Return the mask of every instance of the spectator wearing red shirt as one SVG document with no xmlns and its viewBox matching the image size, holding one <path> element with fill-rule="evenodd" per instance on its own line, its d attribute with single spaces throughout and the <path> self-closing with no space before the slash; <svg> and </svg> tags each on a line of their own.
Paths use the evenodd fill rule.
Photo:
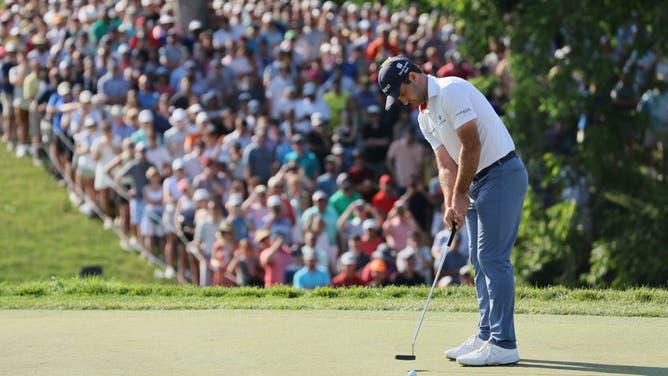
<svg viewBox="0 0 668 376">
<path fill-rule="evenodd" d="M 380 177 L 379 181 L 379 185 L 380 189 L 373 197 L 372 202 L 373 207 L 374 207 L 386 217 L 392 209 L 394 204 L 398 200 L 398 196 L 395 195 L 392 190 L 392 179 L 390 175 L 385 174 Z"/>
<path fill-rule="evenodd" d="M 369 256 L 377 249 L 378 245 L 382 243 L 382 240 L 380 236 L 380 232 L 379 225 L 377 221 L 373 219 L 367 219 L 362 223 L 363 231 L 363 235 L 361 240 L 360 247 L 362 251 L 365 255 Z"/>
<path fill-rule="evenodd" d="M 374 189 L 373 186 L 373 181 L 375 177 L 373 170 L 367 167 L 363 156 L 359 150 L 355 150 L 352 152 L 353 164 L 347 171 L 349 180 L 353 187 L 353 189 L 361 194 L 365 200 L 369 201 L 373 196 Z"/>
<path fill-rule="evenodd" d="M 391 36 L 391 31 L 389 26 L 385 25 L 380 25 L 378 28 L 378 37 L 368 45 L 366 52 L 366 57 L 371 61 L 379 60 L 382 61 L 386 58 L 392 56 L 397 56 L 400 52 L 396 42 L 396 36 Z"/>
<path fill-rule="evenodd" d="M 264 267 L 265 271 L 264 279 L 265 287 L 269 287 L 280 284 L 285 284 L 285 273 L 287 268 L 293 263 L 293 259 L 290 254 L 290 249 L 284 245 L 284 240 L 282 236 L 277 236 L 273 241 L 270 237 L 271 234 L 269 230 L 261 229 L 256 232 L 255 237 L 256 243 L 260 245 L 263 250 L 260 255 L 260 264 Z"/>
<path fill-rule="evenodd" d="M 365 284 L 360 277 L 356 273 L 356 269 L 357 259 L 355 255 L 351 252 L 346 252 L 341 256 L 340 260 L 341 268 L 341 272 L 332 279 L 332 286 L 336 287 L 340 287 L 361 286 Z"/>
</svg>

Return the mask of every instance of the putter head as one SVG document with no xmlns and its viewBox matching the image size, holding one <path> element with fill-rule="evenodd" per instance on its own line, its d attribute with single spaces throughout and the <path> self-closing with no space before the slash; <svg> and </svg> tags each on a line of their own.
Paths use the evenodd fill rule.
<svg viewBox="0 0 668 376">
<path fill-rule="evenodd" d="M 416 356 L 414 355 L 395 355 L 395 359 L 398 360 L 415 360 L 416 358 Z"/>
</svg>

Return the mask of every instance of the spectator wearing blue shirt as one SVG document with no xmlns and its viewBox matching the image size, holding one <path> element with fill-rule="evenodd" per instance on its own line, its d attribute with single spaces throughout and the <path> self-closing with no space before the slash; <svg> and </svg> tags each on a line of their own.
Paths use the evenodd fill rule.
<svg viewBox="0 0 668 376">
<path fill-rule="evenodd" d="M 293 287 L 301 289 L 313 289 L 326 286 L 331 283 L 331 278 L 328 272 L 324 269 L 317 267 L 317 259 L 314 249 L 308 246 L 304 246 L 302 249 L 302 255 L 304 262 L 304 266 L 296 272 L 293 278 Z"/>
<path fill-rule="evenodd" d="M 271 211 L 261 219 L 261 227 L 271 232 L 271 234 L 283 236 L 286 244 L 292 244 L 292 224 L 290 220 L 281 214 L 283 207 L 281 198 L 277 195 L 272 195 L 267 198 L 267 205 Z"/>
<path fill-rule="evenodd" d="M 300 167 L 304 169 L 305 174 L 310 180 L 315 180 L 320 170 L 320 164 L 315 154 L 305 148 L 303 135 L 297 134 L 291 138 L 293 151 L 289 153 L 284 157 L 283 164 L 287 164 L 288 162 L 295 161 L 299 164 Z"/>
<path fill-rule="evenodd" d="M 159 99 L 159 94 L 153 90 L 151 82 L 146 74 L 144 74 L 139 77 L 138 82 L 138 86 L 137 97 L 140 109 L 144 109 L 155 110 L 157 107 Z"/>
<path fill-rule="evenodd" d="M 108 72 L 98 80 L 97 89 L 97 93 L 103 95 L 105 99 L 105 103 L 110 105 L 117 104 L 125 104 L 130 86 L 129 82 L 123 77 L 120 70 L 118 61 L 112 58 L 109 61 L 107 65 Z"/>
<path fill-rule="evenodd" d="M 338 166 L 339 160 L 333 155 L 328 155 L 325 159 L 325 172 L 319 176 L 316 181 L 316 189 L 325 192 L 329 199 L 335 193 L 337 189 L 337 185 L 336 180 L 338 172 Z"/>
<path fill-rule="evenodd" d="M 130 137 L 134 133 L 135 129 L 124 121 L 122 107 L 119 105 L 115 105 L 111 107 L 110 112 L 112 132 L 113 135 L 123 140 Z"/>
<path fill-rule="evenodd" d="M 310 217 L 316 215 L 322 217 L 327 225 L 325 230 L 329 238 L 330 244 L 336 244 L 336 238 L 338 229 L 337 224 L 338 215 L 334 209 L 328 206 L 328 199 L 326 193 L 322 191 L 316 191 L 312 196 L 313 206 L 312 206 L 305 210 L 301 217 L 301 227 L 303 228 L 305 223 L 310 223 Z"/>
</svg>

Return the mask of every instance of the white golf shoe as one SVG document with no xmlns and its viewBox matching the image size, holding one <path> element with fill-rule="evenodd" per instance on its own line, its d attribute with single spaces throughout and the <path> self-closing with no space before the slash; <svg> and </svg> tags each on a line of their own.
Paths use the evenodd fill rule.
<svg viewBox="0 0 668 376">
<path fill-rule="evenodd" d="M 476 350 L 460 356 L 456 360 L 459 364 L 467 366 L 484 366 L 505 365 L 517 363 L 520 359 L 517 349 L 506 349 L 490 343 L 488 342 L 484 342 L 483 346 Z"/>
<path fill-rule="evenodd" d="M 480 348 L 484 345 L 485 341 L 479 338 L 477 334 L 474 334 L 465 341 L 460 346 L 446 350 L 445 353 L 446 357 L 455 361 L 459 356 L 467 354 Z"/>
</svg>

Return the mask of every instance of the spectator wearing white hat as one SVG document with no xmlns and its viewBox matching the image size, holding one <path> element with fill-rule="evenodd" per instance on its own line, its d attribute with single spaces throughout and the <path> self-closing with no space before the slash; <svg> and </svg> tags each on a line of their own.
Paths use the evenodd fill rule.
<svg viewBox="0 0 668 376">
<path fill-rule="evenodd" d="M 16 156 L 20 158 L 24 157 L 29 150 L 28 139 L 28 125 L 29 103 L 24 96 L 24 83 L 25 77 L 29 74 L 30 70 L 28 59 L 23 51 L 19 51 L 17 55 L 17 65 L 13 66 L 9 71 L 8 76 L 10 84 L 14 86 L 14 114 L 16 126 L 16 133 L 17 141 Z"/>
<path fill-rule="evenodd" d="M 318 216 L 322 218 L 326 224 L 326 232 L 329 238 L 330 244 L 336 244 L 337 240 L 337 229 L 336 225 L 338 217 L 337 213 L 332 208 L 328 206 L 328 202 L 327 195 L 322 191 L 317 191 L 313 193 L 312 198 L 313 205 L 304 211 L 301 218 L 301 224 L 302 228 L 311 222 L 311 216 Z"/>
<path fill-rule="evenodd" d="M 197 210 L 195 216 L 195 229 L 194 238 L 189 249 L 195 257 L 199 271 L 198 286 L 209 286 L 212 282 L 213 274 L 210 265 L 213 252 L 213 246 L 216 239 L 216 234 L 223 220 L 222 213 L 222 207 L 217 207 L 211 200 L 212 196 L 204 189 L 195 189 L 193 198 L 196 204 Z"/>
<path fill-rule="evenodd" d="M 338 189 L 329 200 L 329 206 L 335 210 L 338 216 L 340 216 L 344 213 L 351 203 L 355 202 L 363 198 L 359 193 L 353 190 L 349 177 L 347 173 L 341 173 L 337 178 L 337 183 Z"/>
<path fill-rule="evenodd" d="M 166 131 L 163 137 L 164 144 L 174 158 L 182 158 L 184 155 L 184 147 L 186 138 L 192 130 L 189 126 L 189 121 L 185 110 L 179 108 L 174 110 L 169 120 L 171 128 Z"/>
<path fill-rule="evenodd" d="M 145 207 L 142 218 L 140 222 L 140 232 L 144 241 L 142 253 L 144 255 L 153 254 L 156 247 L 162 244 L 162 239 L 164 235 L 164 227 L 162 224 L 162 219 L 164 211 L 163 193 L 161 175 L 155 167 L 150 167 L 146 173 L 146 177 L 149 183 L 142 188 L 142 195 Z"/>
<path fill-rule="evenodd" d="M 122 141 L 123 140 L 130 137 L 134 133 L 135 129 L 126 122 L 123 115 L 123 111 L 121 105 L 112 105 L 109 111 L 111 128 L 114 137 L 119 137 Z"/>
<path fill-rule="evenodd" d="M 256 176 L 264 183 L 268 181 L 272 174 L 275 167 L 274 162 L 275 163 L 273 150 L 268 147 L 266 129 L 262 127 L 258 127 L 255 132 L 255 135 L 251 144 L 243 150 L 243 164 L 245 168 L 245 179 L 248 180 Z"/>
<path fill-rule="evenodd" d="M 392 284 L 398 285 L 413 286 L 425 284 L 424 276 L 416 272 L 416 251 L 411 248 L 406 248 L 397 253 L 397 266 L 398 272 L 392 280 Z"/>
<path fill-rule="evenodd" d="M 13 67 L 17 65 L 17 54 L 18 46 L 14 41 L 5 44 L 5 55 L 0 66 L 0 73 L 2 76 L 0 82 L 2 82 L 0 93 L 0 101 L 2 105 L 2 115 L 3 141 L 8 142 L 8 148 L 12 150 L 16 137 L 16 133 L 13 102 L 14 100 L 14 86 L 9 79 L 9 72 Z"/>
<path fill-rule="evenodd" d="M 347 252 L 342 254 L 339 260 L 341 270 L 339 274 L 332 278 L 332 286 L 336 287 L 340 287 L 363 286 L 364 282 L 358 275 L 356 271 L 357 258 L 353 252 Z"/>
<path fill-rule="evenodd" d="M 131 229 L 133 236 L 130 240 L 131 246 L 138 246 L 140 242 L 138 240 L 139 232 L 138 227 L 143 216 L 144 209 L 143 190 L 144 186 L 148 184 L 148 180 L 146 176 L 148 169 L 155 166 L 148 161 L 146 157 L 146 144 L 142 143 L 138 143 L 135 147 L 135 156 L 133 160 L 124 165 L 116 175 L 115 179 L 120 186 L 122 179 L 130 178 L 131 184 L 130 188 L 127 193 L 131 197 L 130 202 L 130 219 Z"/>
<path fill-rule="evenodd" d="M 311 122 L 312 128 L 310 132 L 305 136 L 310 150 L 316 155 L 320 163 L 322 163 L 327 155 L 330 151 L 332 145 L 330 136 L 323 117 L 321 113 L 316 112 L 311 115 Z"/>
<path fill-rule="evenodd" d="M 292 243 L 292 223 L 287 217 L 283 215 L 283 202 L 279 195 L 272 195 L 267 198 L 267 207 L 271 211 L 262 218 L 259 228 L 268 230 L 275 235 L 280 235 L 284 238 L 285 242 L 289 247 Z"/>
<path fill-rule="evenodd" d="M 167 148 L 161 144 L 158 140 L 158 134 L 152 131 L 148 133 L 147 152 L 147 158 L 151 163 L 155 165 L 161 175 L 165 174 L 165 166 L 170 167 L 172 162 L 173 158 Z"/>
<path fill-rule="evenodd" d="M 228 214 L 225 220 L 231 225 L 234 230 L 235 236 L 235 241 L 239 242 L 244 239 L 248 239 L 254 228 L 251 222 L 242 207 L 244 200 L 242 193 L 232 193 L 229 197 L 226 203 L 225 207 Z"/>
<path fill-rule="evenodd" d="M 362 224 L 363 234 L 361 238 L 360 247 L 363 253 L 370 257 L 377 248 L 383 241 L 381 235 L 379 222 L 374 219 L 366 219 Z"/>
<path fill-rule="evenodd" d="M 306 246 L 302 248 L 302 255 L 304 262 L 304 266 L 296 272 L 293 278 L 293 287 L 300 289 L 313 289 L 326 286 L 332 282 L 328 271 L 317 266 L 317 259 L 314 250 L 310 247 Z"/>
<path fill-rule="evenodd" d="M 370 218 L 375 219 L 377 223 L 381 223 L 384 219 L 381 215 L 373 206 L 362 199 L 358 199 L 350 203 L 344 212 L 339 217 L 337 224 L 341 235 L 346 239 L 356 236 L 361 237 L 364 233 L 363 225 L 364 221 Z"/>
<path fill-rule="evenodd" d="M 78 100 L 79 106 L 74 110 L 71 113 L 69 130 L 73 135 L 84 129 L 84 122 L 86 118 L 91 118 L 96 124 L 100 124 L 103 119 L 102 113 L 92 105 L 93 94 L 89 90 L 84 90 L 79 93 Z"/>
<path fill-rule="evenodd" d="M 297 122 L 295 125 L 295 129 L 299 132 L 305 134 L 311 131 L 312 127 L 311 120 L 311 115 L 318 111 L 326 122 L 330 119 L 330 112 L 329 107 L 325 101 L 317 97 L 316 86 L 314 82 L 307 82 L 303 87 L 302 91 L 303 97 L 300 102 L 299 101 L 295 107 L 295 117 Z"/>
<path fill-rule="evenodd" d="M 125 102 L 130 85 L 128 81 L 123 76 L 120 70 L 118 61 L 112 58 L 107 62 L 107 73 L 99 78 L 97 86 L 97 93 L 103 95 L 105 103 L 109 105 L 118 104 L 122 104 Z"/>
<path fill-rule="evenodd" d="M 281 101 L 287 88 L 294 85 L 294 81 L 291 72 L 291 67 L 287 61 L 280 61 L 278 64 L 278 74 L 273 76 L 266 85 L 266 96 L 269 103 L 271 118 L 280 118 L 281 110 L 282 110 Z"/>
<path fill-rule="evenodd" d="M 165 275 L 166 278 L 173 278 L 175 275 L 174 263 L 177 244 L 176 211 L 177 202 L 183 196 L 184 192 L 178 186 L 179 181 L 186 179 L 185 167 L 182 159 L 176 158 L 172 163 L 172 174 L 164 179 L 162 184 L 164 207 L 165 207 L 162 219 L 162 223 L 165 234 L 165 238 L 164 253 L 166 266 Z"/>
<path fill-rule="evenodd" d="M 141 110 L 137 116 L 137 120 L 139 127 L 131 136 L 132 141 L 136 145 L 142 142 L 147 145 L 148 141 L 148 134 L 154 132 L 154 116 L 152 110 Z"/>
<path fill-rule="evenodd" d="M 90 212 L 95 199 L 94 180 L 96 167 L 96 163 L 91 152 L 91 148 L 95 139 L 98 137 L 97 130 L 97 124 L 93 118 L 88 117 L 83 120 L 84 129 L 75 134 L 75 138 L 76 182 L 77 186 L 86 194 L 86 205 L 81 209 L 85 212 Z"/>
<path fill-rule="evenodd" d="M 104 224 L 106 229 L 111 227 L 111 209 L 109 199 L 109 190 L 112 186 L 111 179 L 105 171 L 105 167 L 109 162 L 113 160 L 120 151 L 122 142 L 120 137 L 114 135 L 110 123 L 106 121 L 101 123 L 101 131 L 100 136 L 95 139 L 91 146 L 92 157 L 96 164 L 94 184 L 94 189 L 99 195 L 98 201 L 102 210 L 106 216 Z"/>
</svg>

